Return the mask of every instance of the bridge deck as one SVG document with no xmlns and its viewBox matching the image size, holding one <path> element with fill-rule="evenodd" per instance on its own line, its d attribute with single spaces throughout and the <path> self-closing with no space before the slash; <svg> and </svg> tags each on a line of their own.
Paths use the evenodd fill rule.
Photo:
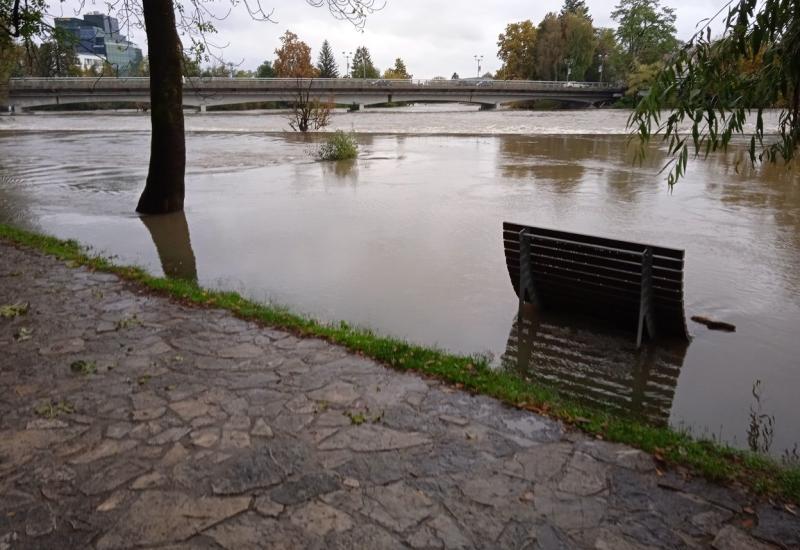
<svg viewBox="0 0 800 550">
<path fill-rule="evenodd" d="M 281 79 L 190 77 L 185 79 L 184 96 L 186 104 L 210 105 L 248 101 L 290 101 L 300 93 L 309 93 L 312 97 L 344 103 L 355 102 L 420 101 L 446 101 L 484 103 L 502 103 L 532 99 L 555 99 L 592 103 L 610 100 L 621 95 L 622 89 L 609 83 L 466 79 L 457 80 L 381 79 Z M 146 101 L 149 97 L 149 78 L 143 77 L 83 77 L 79 78 L 33 78 L 11 79 L 9 86 L 10 102 L 24 107 L 44 104 L 89 101 Z"/>
</svg>

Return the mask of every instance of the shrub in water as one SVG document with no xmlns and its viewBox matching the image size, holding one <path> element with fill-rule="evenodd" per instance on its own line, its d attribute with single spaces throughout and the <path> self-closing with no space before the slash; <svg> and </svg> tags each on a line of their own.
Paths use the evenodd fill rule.
<svg viewBox="0 0 800 550">
<path fill-rule="evenodd" d="M 338 130 L 336 132 L 327 137 L 325 142 L 318 147 L 317 156 L 320 160 L 341 160 L 352 159 L 356 157 L 358 153 L 358 145 L 354 135 Z"/>
</svg>

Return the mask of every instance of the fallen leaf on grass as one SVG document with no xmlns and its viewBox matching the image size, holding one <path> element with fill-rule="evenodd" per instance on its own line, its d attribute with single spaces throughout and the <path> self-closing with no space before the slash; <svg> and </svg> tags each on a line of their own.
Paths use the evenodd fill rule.
<svg viewBox="0 0 800 550">
<path fill-rule="evenodd" d="M 21 327 L 14 335 L 14 339 L 18 342 L 24 341 L 30 339 L 33 331 L 26 327 Z"/>
<path fill-rule="evenodd" d="M 41 403 L 34 408 L 34 413 L 38 416 L 49 419 L 55 418 L 62 414 L 71 414 L 75 412 L 75 408 L 72 404 L 65 400 L 55 403 L 48 401 Z"/>
<path fill-rule="evenodd" d="M 78 360 L 70 363 L 70 369 L 73 373 L 85 375 L 88 375 L 96 373 L 97 367 L 96 363 L 94 361 Z"/>
<path fill-rule="evenodd" d="M 0 317 L 7 318 L 13 318 L 27 313 L 29 309 L 29 302 L 18 302 L 20 303 L 8 304 L 0 306 Z"/>
</svg>

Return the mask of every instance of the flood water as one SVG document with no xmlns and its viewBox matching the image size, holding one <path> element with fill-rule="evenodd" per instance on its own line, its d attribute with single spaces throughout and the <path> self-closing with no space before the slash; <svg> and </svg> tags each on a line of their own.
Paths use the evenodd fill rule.
<svg viewBox="0 0 800 550">
<path fill-rule="evenodd" d="M 670 193 L 659 173 L 664 150 L 653 146 L 643 166 L 633 166 L 624 131 L 627 112 L 597 110 L 546 112 L 478 112 L 470 106 L 439 106 L 334 115 L 332 127 L 357 131 L 362 153 L 356 162 L 318 163 L 309 154 L 316 137 L 283 133 L 286 122 L 280 114 L 189 114 L 187 199 L 185 215 L 140 220 L 133 211 L 146 174 L 149 142 L 148 118 L 140 113 L 0 116 L 0 221 L 81 241 L 126 263 L 140 264 L 153 272 L 197 279 L 204 285 L 233 290 L 327 320 L 346 320 L 388 334 L 458 352 L 491 354 L 497 366 L 552 383 L 569 393 L 745 448 L 754 381 L 761 380 L 761 412 L 776 418 L 772 453 L 779 456 L 800 440 L 800 338 L 800 178 L 797 171 L 768 166 L 755 170 L 741 162 L 741 147 L 689 165 L 689 174 Z M 685 300 L 687 317 L 700 314 L 737 325 L 735 334 L 714 332 L 689 321 L 692 342 L 683 346 L 646 347 L 638 353 L 629 334 L 603 331 L 557 316 L 517 315 L 518 303 L 505 266 L 501 225 L 503 220 L 686 249 Z"/>
</svg>

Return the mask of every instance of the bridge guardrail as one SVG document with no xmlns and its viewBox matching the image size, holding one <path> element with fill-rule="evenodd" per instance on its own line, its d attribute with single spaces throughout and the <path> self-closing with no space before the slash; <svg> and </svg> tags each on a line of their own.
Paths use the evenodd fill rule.
<svg viewBox="0 0 800 550">
<path fill-rule="evenodd" d="M 342 78 L 336 79 L 252 78 L 187 77 L 184 86 L 188 90 L 229 90 L 234 89 L 238 91 L 259 90 L 314 89 L 323 90 L 373 90 L 446 89 L 461 90 L 474 88 L 481 91 L 513 91 L 517 92 L 554 90 L 587 91 L 603 91 L 621 88 L 610 83 L 587 82 L 469 79 L 454 80 L 424 79 L 360 79 Z M 140 90 L 149 88 L 149 77 L 57 77 L 55 78 L 12 78 L 8 86 L 11 92 L 38 91 L 92 91 L 126 89 L 135 89 Z"/>
</svg>

